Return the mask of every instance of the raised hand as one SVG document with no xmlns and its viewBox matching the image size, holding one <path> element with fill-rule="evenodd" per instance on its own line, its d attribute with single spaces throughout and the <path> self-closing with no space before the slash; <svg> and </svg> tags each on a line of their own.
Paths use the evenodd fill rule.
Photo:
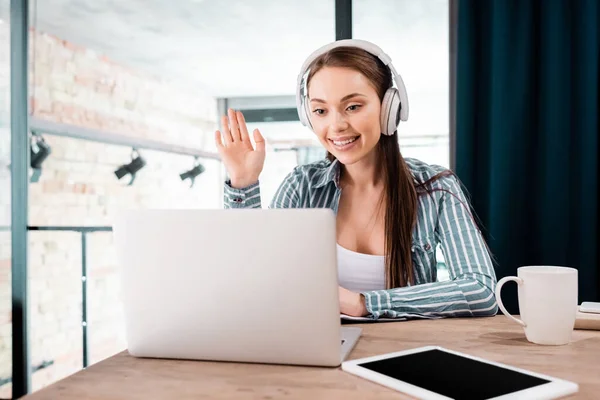
<svg viewBox="0 0 600 400">
<path fill-rule="evenodd" d="M 265 159 L 265 140 L 257 128 L 252 132 L 256 145 L 255 149 L 250 140 L 245 120 L 243 114 L 239 111 L 235 111 L 229 108 L 227 116 L 222 116 L 221 120 L 222 130 L 215 131 L 215 138 L 216 146 L 231 180 L 231 186 L 235 188 L 242 188 L 256 183 L 263 168 Z"/>
</svg>

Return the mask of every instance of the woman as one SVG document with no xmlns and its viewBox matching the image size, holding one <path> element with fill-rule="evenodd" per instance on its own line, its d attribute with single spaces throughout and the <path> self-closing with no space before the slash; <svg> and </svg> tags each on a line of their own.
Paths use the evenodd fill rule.
<svg viewBox="0 0 600 400">
<path fill-rule="evenodd" d="M 327 159 L 295 168 L 284 180 L 271 202 L 270 208 L 329 207 L 336 213 L 340 311 L 346 315 L 397 318 L 429 318 L 496 315 L 497 309 L 494 294 L 496 277 L 486 244 L 470 212 L 470 208 L 457 179 L 451 171 L 413 159 L 403 158 L 400 152 L 396 128 L 399 122 L 408 118 L 408 105 L 404 86 L 387 57 L 377 46 L 364 41 L 348 40 L 331 43 L 314 52 L 301 69 L 298 86 L 298 109 L 302 122 L 313 130 L 328 153 Z M 228 115 L 222 118 L 222 130 L 215 133 L 216 145 L 231 179 L 225 183 L 225 208 L 260 208 L 261 204 L 258 179 L 265 161 L 265 142 L 258 129 L 253 132 L 256 148 L 251 144 L 243 114 L 228 109 Z M 437 282 L 436 244 L 441 244 L 451 281 Z"/>
</svg>

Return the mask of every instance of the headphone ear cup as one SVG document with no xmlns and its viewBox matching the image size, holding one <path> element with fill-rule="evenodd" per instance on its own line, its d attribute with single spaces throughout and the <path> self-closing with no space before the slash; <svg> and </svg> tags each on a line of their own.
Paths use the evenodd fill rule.
<svg viewBox="0 0 600 400">
<path fill-rule="evenodd" d="M 382 134 L 389 136 L 393 135 L 397 128 L 400 121 L 400 112 L 401 106 L 400 97 L 397 89 L 393 87 L 387 90 L 382 101 L 380 119 Z"/>
<path fill-rule="evenodd" d="M 307 97 L 303 97 L 303 103 L 302 110 L 304 121 L 304 125 L 308 127 L 312 130 L 312 125 L 310 119 L 310 105 Z"/>
<path fill-rule="evenodd" d="M 306 126 L 310 127 L 310 123 L 306 110 L 306 100 L 304 96 L 300 99 L 300 104 L 298 105 L 297 110 L 300 122 L 305 126 Z"/>
<path fill-rule="evenodd" d="M 300 122 L 304 125 L 312 129 L 312 126 L 310 120 L 310 113 L 308 101 L 308 97 L 306 93 L 306 77 L 302 77 L 300 81 L 298 90 L 297 101 L 297 110 Z"/>
</svg>

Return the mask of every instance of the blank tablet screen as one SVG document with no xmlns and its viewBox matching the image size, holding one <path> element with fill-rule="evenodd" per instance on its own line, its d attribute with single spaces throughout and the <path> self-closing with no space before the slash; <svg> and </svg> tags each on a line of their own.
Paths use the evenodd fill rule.
<svg viewBox="0 0 600 400">
<path fill-rule="evenodd" d="M 362 367 L 447 397 L 458 399 L 488 399 L 545 384 L 551 381 L 518 372 L 439 350 L 429 350 L 421 352 L 359 364 Z"/>
</svg>

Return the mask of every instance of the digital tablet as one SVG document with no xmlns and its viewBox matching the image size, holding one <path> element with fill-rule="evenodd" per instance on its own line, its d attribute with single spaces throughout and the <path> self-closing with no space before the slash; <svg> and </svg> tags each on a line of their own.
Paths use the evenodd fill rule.
<svg viewBox="0 0 600 400">
<path fill-rule="evenodd" d="M 554 399 L 578 392 L 578 387 L 575 383 L 490 361 L 435 346 L 419 348 L 342 362 L 342 370 L 418 398 L 428 400 L 453 399 L 500 399 L 504 400 L 523 399 Z"/>
</svg>

